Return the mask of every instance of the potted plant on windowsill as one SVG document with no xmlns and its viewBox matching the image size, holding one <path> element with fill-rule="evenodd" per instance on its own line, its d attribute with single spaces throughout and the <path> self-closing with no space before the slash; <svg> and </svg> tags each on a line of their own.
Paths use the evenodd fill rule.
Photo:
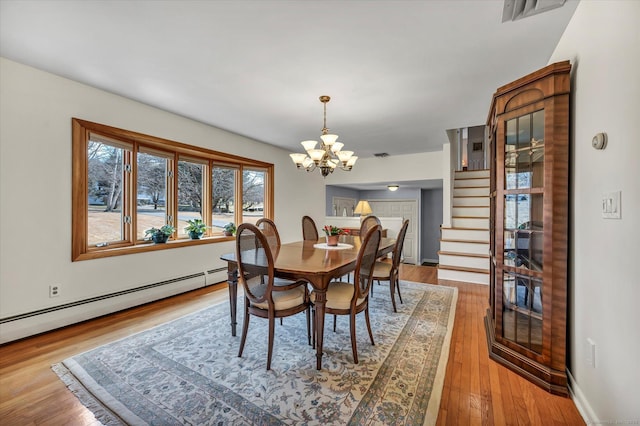
<svg viewBox="0 0 640 426">
<path fill-rule="evenodd" d="M 149 229 L 145 230 L 145 236 L 150 236 L 150 239 L 155 243 L 165 243 L 171 235 L 175 230 L 174 226 L 169 225 L 165 225 L 159 228 L 153 227 Z"/>
<path fill-rule="evenodd" d="M 223 226 L 224 235 L 226 236 L 230 236 L 234 235 L 236 231 L 236 227 L 234 223 L 230 222 Z"/>
<path fill-rule="evenodd" d="M 187 221 L 187 225 L 184 229 L 191 239 L 200 239 L 206 230 L 206 224 L 200 219 L 191 219 Z"/>
</svg>

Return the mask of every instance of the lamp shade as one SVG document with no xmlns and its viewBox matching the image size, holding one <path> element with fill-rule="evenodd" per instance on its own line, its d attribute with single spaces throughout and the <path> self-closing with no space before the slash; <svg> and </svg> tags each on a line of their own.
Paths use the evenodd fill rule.
<svg viewBox="0 0 640 426">
<path fill-rule="evenodd" d="M 372 213 L 372 210 L 370 204 L 365 200 L 360 200 L 356 206 L 355 210 L 354 211 L 355 214 L 359 214 L 363 216 L 368 215 Z"/>
</svg>

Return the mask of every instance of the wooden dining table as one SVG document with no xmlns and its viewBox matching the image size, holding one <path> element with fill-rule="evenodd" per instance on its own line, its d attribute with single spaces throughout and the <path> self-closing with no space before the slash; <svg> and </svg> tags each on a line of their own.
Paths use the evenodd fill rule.
<svg viewBox="0 0 640 426">
<path fill-rule="evenodd" d="M 273 250 L 274 266 L 275 277 L 292 280 L 304 280 L 310 283 L 316 293 L 315 304 L 316 349 L 317 369 L 321 370 L 322 362 L 326 293 L 329 283 L 334 279 L 346 275 L 354 270 L 359 249 L 361 245 L 361 238 L 357 236 L 340 236 L 339 245 L 350 245 L 351 247 L 342 246 L 338 248 L 320 248 L 316 246 L 325 243 L 325 239 L 321 238 L 317 241 L 301 241 L 283 244 Z M 221 259 L 228 263 L 228 282 L 232 336 L 236 336 L 238 270 L 235 253 L 221 255 Z M 381 238 L 378 255 L 383 256 L 392 251 L 396 240 L 392 238 Z"/>
</svg>

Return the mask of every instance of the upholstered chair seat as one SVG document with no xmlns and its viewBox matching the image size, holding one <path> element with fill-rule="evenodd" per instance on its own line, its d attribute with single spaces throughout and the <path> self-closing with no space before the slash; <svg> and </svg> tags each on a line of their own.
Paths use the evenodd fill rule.
<svg viewBox="0 0 640 426">
<path fill-rule="evenodd" d="M 376 262 L 374 266 L 374 276 L 383 276 L 387 277 L 390 276 L 393 266 L 391 263 L 385 262 Z"/>
<path fill-rule="evenodd" d="M 329 309 L 336 310 L 349 309 L 351 304 L 355 289 L 355 287 L 352 283 L 346 282 L 332 282 L 327 291 L 326 296 L 326 308 Z M 360 305 L 365 301 L 365 297 L 361 297 L 356 300 L 356 305 Z M 315 293 L 312 291 L 311 298 L 311 302 L 315 304 Z"/>
<path fill-rule="evenodd" d="M 305 288 L 301 286 L 298 286 L 292 289 L 278 292 L 273 292 L 272 296 L 274 304 L 274 309 L 277 311 L 281 311 L 304 304 L 305 302 L 306 292 Z M 262 309 L 268 309 L 268 301 L 257 303 L 251 303 L 251 306 Z M 291 283 L 289 280 L 287 284 Z"/>
</svg>

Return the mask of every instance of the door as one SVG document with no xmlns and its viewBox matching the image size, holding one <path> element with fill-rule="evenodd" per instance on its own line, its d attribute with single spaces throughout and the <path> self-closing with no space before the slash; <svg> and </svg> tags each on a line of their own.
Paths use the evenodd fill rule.
<svg viewBox="0 0 640 426">
<path fill-rule="evenodd" d="M 404 263 L 418 264 L 418 246 L 419 236 L 417 200 L 368 200 L 374 215 L 380 217 L 399 217 L 409 220 L 409 225 L 407 231 L 403 248 Z"/>
</svg>

